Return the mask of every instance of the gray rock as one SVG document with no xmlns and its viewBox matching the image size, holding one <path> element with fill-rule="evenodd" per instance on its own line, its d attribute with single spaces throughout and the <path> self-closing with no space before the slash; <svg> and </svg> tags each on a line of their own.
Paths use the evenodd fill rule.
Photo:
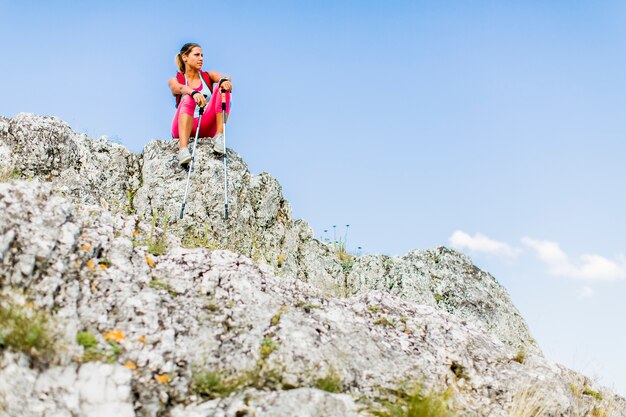
<svg viewBox="0 0 626 417">
<path fill-rule="evenodd" d="M 452 406 L 459 414 L 471 416 L 503 416 L 515 414 L 515 407 L 537 401 L 548 415 L 580 415 L 603 412 L 626 416 L 626 401 L 591 381 L 544 358 L 528 339 L 527 329 L 501 286 L 489 275 L 475 268 L 466 257 L 443 248 L 413 252 L 396 259 L 372 256 L 357 258 L 350 269 L 341 263 L 332 248 L 314 239 L 312 230 L 304 221 L 294 221 L 277 182 L 266 174 L 251 177 L 245 165 L 231 149 L 233 216 L 225 225 L 220 218 L 220 161 L 210 155 L 211 143 L 201 145 L 197 160 L 202 167 L 192 185 L 197 191 L 183 222 L 176 219 L 178 189 L 184 184 L 184 175 L 173 166 L 175 145 L 156 141 L 148 145 L 143 155 L 100 160 L 92 155 L 97 145 L 76 137 L 61 122 L 23 115 L 16 120 L 56 131 L 63 146 L 76 146 L 76 156 L 52 155 L 43 175 L 33 175 L 34 180 L 0 183 L 0 304 L 12 303 L 48 315 L 56 349 L 47 360 L 2 347 L 0 369 L 0 415 L 69 416 L 118 415 L 122 416 L 367 415 L 397 397 L 403 386 L 450 392 Z M 8 158 L 14 165 L 22 157 L 20 172 L 38 172 L 47 160 L 30 159 L 9 142 L 14 135 L 29 137 L 28 130 L 13 128 L 14 119 L 0 122 L 0 146 L 12 149 Z M 72 171 L 87 173 L 98 163 L 127 167 L 128 176 L 110 177 L 111 190 L 90 191 L 90 175 L 77 176 L 72 189 L 66 179 Z M 113 204 L 121 195 L 122 182 L 135 192 L 132 204 Z M 92 334 L 94 346 L 78 345 L 76 333 Z M 320 381 L 329 381 L 339 393 L 323 392 Z M 36 150 L 52 146 L 46 141 L 38 148 L 36 136 L 28 146 Z M 251 255 L 247 257 L 219 247 L 229 247 Z M 204 244 L 189 244 L 190 233 Z"/>
</svg>

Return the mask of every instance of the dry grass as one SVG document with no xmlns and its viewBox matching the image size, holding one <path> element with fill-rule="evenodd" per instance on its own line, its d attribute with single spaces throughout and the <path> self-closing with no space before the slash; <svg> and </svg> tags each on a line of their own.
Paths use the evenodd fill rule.
<svg viewBox="0 0 626 417">
<path fill-rule="evenodd" d="M 528 384 L 520 391 L 515 394 L 508 410 L 510 417 L 542 417 L 547 415 L 548 402 L 542 394 L 533 389 L 532 384 Z"/>
</svg>

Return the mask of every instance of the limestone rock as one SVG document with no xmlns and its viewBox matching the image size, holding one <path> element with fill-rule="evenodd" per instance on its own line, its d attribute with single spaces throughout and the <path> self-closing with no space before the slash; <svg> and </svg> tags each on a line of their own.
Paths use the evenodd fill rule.
<svg viewBox="0 0 626 417">
<path fill-rule="evenodd" d="M 417 386 L 426 392 L 450 392 L 450 407 L 461 416 L 507 416 L 535 401 L 545 416 L 600 415 L 626 416 L 626 401 L 584 377 L 546 360 L 529 339 L 528 330 L 503 288 L 489 275 L 475 268 L 467 257 L 444 248 L 412 252 L 396 259 L 380 256 L 357 257 L 352 265 L 342 264 L 332 248 L 316 239 L 306 222 L 294 219 L 277 182 L 267 174 L 251 175 L 238 155 L 231 151 L 231 219 L 225 224 L 220 217 L 223 204 L 223 164 L 211 154 L 211 141 L 203 138 L 198 154 L 199 167 L 192 185 L 196 191 L 183 221 L 177 220 L 178 193 L 186 180 L 175 164 L 175 144 L 152 141 L 142 155 L 132 155 L 115 145 L 77 135 L 57 119 L 21 115 L 13 119 L 0 119 L 0 163 L 12 170 L 7 182 L 0 183 L 0 307 L 7 312 L 12 305 L 48 317 L 48 324 L 41 327 L 54 341 L 54 349 L 44 361 L 35 351 L 3 344 L 11 323 L 7 319 L 0 331 L 0 416 L 140 416 L 151 417 L 240 416 L 368 416 Z M 91 188 L 100 181 L 111 188 Z"/>
<path fill-rule="evenodd" d="M 449 250 L 440 248 L 428 251 L 414 251 L 398 259 L 381 256 L 356 257 L 353 267 L 342 264 L 334 250 L 316 239 L 310 226 L 301 220 L 293 220 L 289 203 L 283 198 L 280 184 L 267 173 L 252 176 L 241 156 L 228 149 L 229 221 L 223 221 L 225 199 L 223 161 L 213 153 L 212 140 L 200 138 L 184 220 L 178 219 L 188 173 L 178 167 L 176 158 L 177 142 L 151 141 L 140 155 L 134 155 L 119 145 L 109 143 L 104 137 L 96 140 L 75 133 L 63 122 L 55 118 L 21 114 L 11 119 L 2 119 L 0 126 L 0 164 L 23 178 L 34 178 L 51 182 L 56 189 L 76 204 L 97 204 L 113 213 L 136 214 L 142 219 L 177 235 L 184 246 L 229 249 L 272 267 L 281 276 L 295 277 L 315 285 L 329 295 L 344 295 L 372 289 L 388 291 L 412 302 L 435 306 L 463 318 L 470 319 L 517 349 L 539 352 L 524 321 L 504 290 L 493 277 L 479 270 L 466 258 Z"/>
</svg>

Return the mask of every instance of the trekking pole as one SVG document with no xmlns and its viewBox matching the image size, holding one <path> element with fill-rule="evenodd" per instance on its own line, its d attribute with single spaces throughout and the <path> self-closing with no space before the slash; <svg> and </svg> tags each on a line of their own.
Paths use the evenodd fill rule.
<svg viewBox="0 0 626 417">
<path fill-rule="evenodd" d="M 226 94 L 221 89 L 222 113 L 223 128 L 224 154 L 223 158 L 224 166 L 224 193 L 225 197 L 224 212 L 224 220 L 228 220 L 228 188 L 227 165 L 227 158 L 226 135 Z M 223 77 L 219 82 L 218 86 L 220 86 L 223 81 L 229 80 Z"/>
<path fill-rule="evenodd" d="M 198 141 L 198 139 L 204 107 L 199 107 L 199 118 L 193 147 L 191 157 L 191 161 L 189 167 L 184 197 L 182 204 L 179 218 L 182 220 L 183 219 L 186 202 L 189 190 L 190 183 L 190 179 L 195 159 L 195 153 Z"/>
</svg>

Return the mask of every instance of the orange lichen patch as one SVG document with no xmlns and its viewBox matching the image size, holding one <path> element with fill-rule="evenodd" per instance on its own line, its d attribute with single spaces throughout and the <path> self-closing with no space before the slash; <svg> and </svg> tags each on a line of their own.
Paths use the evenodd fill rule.
<svg viewBox="0 0 626 417">
<path fill-rule="evenodd" d="M 409 330 L 404 330 L 404 333 L 408 335 L 412 334 L 413 333 Z"/>
<path fill-rule="evenodd" d="M 80 250 L 87 251 L 91 250 L 92 248 L 92 246 L 88 244 L 85 244 L 80 247 Z"/>
<path fill-rule="evenodd" d="M 147 263 L 150 268 L 151 266 L 151 268 L 156 266 L 156 262 L 147 254 L 145 254 L 145 258 Z"/>
<path fill-rule="evenodd" d="M 142 336 L 138 338 L 138 341 L 142 343 L 146 343 L 146 337 L 144 336 Z"/>
<path fill-rule="evenodd" d="M 155 380 L 160 383 L 163 384 L 169 383 L 171 381 L 171 377 L 170 377 L 167 375 L 155 375 Z"/>
<path fill-rule="evenodd" d="M 136 236 L 140 234 L 140 231 L 139 230 L 135 230 L 131 233 Z"/>
<path fill-rule="evenodd" d="M 133 362 L 129 361 L 130 362 L 126 362 L 123 366 L 129 369 L 133 370 L 137 369 L 137 365 Z"/>
<path fill-rule="evenodd" d="M 119 342 L 125 339 L 125 338 L 122 331 L 120 330 L 111 330 L 104 335 L 105 340 L 110 341 Z"/>
<path fill-rule="evenodd" d="M 104 264 L 99 264 L 99 265 L 102 270 L 106 270 L 107 268 L 108 267 Z"/>
<path fill-rule="evenodd" d="M 89 259 L 87 262 L 87 268 L 88 266 L 89 270 L 94 271 L 96 270 L 95 263 L 96 262 L 92 259 Z"/>
</svg>

